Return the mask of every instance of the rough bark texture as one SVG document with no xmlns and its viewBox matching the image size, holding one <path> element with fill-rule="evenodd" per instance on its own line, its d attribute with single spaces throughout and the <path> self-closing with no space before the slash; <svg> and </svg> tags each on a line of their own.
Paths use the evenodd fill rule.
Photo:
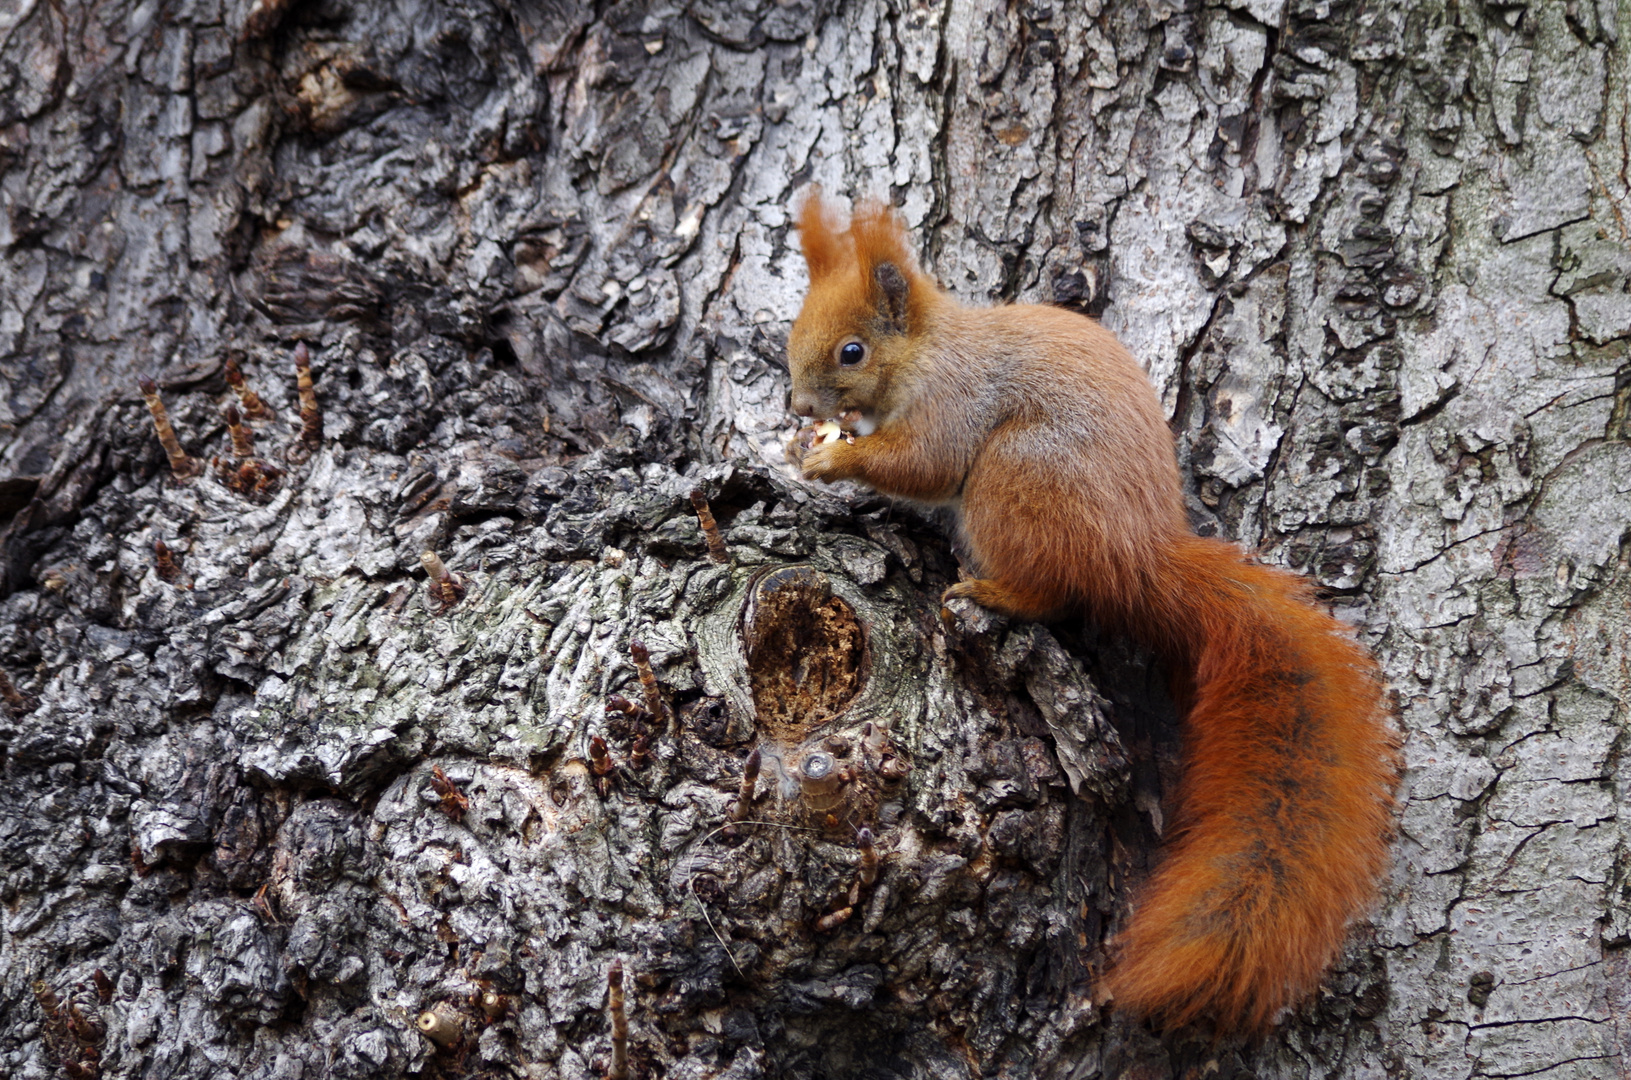
<svg viewBox="0 0 1631 1080">
<path fill-rule="evenodd" d="M 1631 1068 L 1631 887 L 1622 804 L 1631 651 L 1630 13 L 1618 2 L 1246 0 L 1045 4 L 701 0 L 677 4 L 16 0 L 0 13 L 0 667 L 11 683 L 0 728 L 0 1073 L 17 1077 L 601 1076 L 612 1066 L 607 969 L 626 966 L 631 1074 L 655 1076 L 1623 1077 Z M 1408 766 L 1393 879 L 1325 990 L 1261 1045 L 1107 1018 L 1090 997 L 1105 938 L 1156 843 L 1177 741 L 1157 669 L 1091 630 L 940 619 L 935 598 L 956 570 L 937 523 L 873 497 L 798 484 L 778 466 L 788 424 L 780 347 L 803 286 L 789 206 L 810 180 L 837 194 L 889 194 L 923 238 L 926 266 L 966 299 L 1048 299 L 1099 314 L 1147 364 L 1171 411 L 1197 523 L 1315 575 L 1378 653 L 1398 693 Z M 231 357 L 276 414 L 251 423 L 269 468 L 240 469 L 222 417 Z M 136 387 L 151 375 L 202 477 L 173 478 Z M 303 436 L 291 354 L 309 341 L 323 428 Z M 644 713 L 630 639 L 647 644 L 671 719 Z M 688 492 L 709 496 L 734 562 L 710 562 Z M 758 746 L 757 801 L 730 827 L 748 751 Z M 464 1035 L 445 1048 L 414 1028 L 436 1006 Z M 464 589 L 426 585 L 423 550 L 436 549 Z M 882 864 L 866 883 L 863 826 Z"/>
</svg>

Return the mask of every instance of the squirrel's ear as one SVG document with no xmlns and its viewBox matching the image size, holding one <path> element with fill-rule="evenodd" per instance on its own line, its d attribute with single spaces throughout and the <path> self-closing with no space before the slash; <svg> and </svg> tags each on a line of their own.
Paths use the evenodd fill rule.
<svg viewBox="0 0 1631 1080">
<path fill-rule="evenodd" d="M 910 288 L 908 278 L 894 262 L 882 261 L 875 265 L 873 277 L 881 292 L 880 313 L 889 323 L 893 332 L 904 334 L 908 330 L 909 294 Z"/>
<path fill-rule="evenodd" d="M 872 199 L 861 203 L 857 208 L 850 225 L 858 260 L 863 268 L 867 268 L 876 290 L 874 294 L 879 314 L 895 333 L 907 333 L 910 312 L 925 300 L 924 296 L 913 296 L 913 289 L 922 289 L 922 278 L 916 272 L 904 225 L 889 206 L 880 200 Z"/>
<path fill-rule="evenodd" d="M 800 235 L 800 245 L 806 260 L 811 280 L 816 281 L 830 274 L 842 260 L 842 234 L 834 231 L 829 222 L 820 187 L 812 184 L 799 209 L 797 223 Z"/>
</svg>

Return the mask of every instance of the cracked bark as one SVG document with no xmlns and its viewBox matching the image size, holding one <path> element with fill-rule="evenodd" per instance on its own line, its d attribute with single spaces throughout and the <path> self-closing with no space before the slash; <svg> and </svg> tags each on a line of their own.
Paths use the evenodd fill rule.
<svg viewBox="0 0 1631 1080">
<path fill-rule="evenodd" d="M 1287 2 L 818 3 L 350 5 L 341 0 L 20 4 L 0 16 L 0 656 L 5 794 L 0 803 L 0 1073 L 39 1078 L 91 1063 L 112 1077 L 601 1076 L 612 1064 L 606 971 L 627 968 L 630 1073 L 657 1076 L 1624 1076 L 1631 908 L 1620 802 L 1631 651 L 1630 48 L 1623 5 Z M 1087 991 L 1128 886 L 1155 847 L 1175 728 L 1148 661 L 1078 626 L 943 625 L 933 600 L 956 567 L 936 522 L 873 497 L 800 485 L 779 471 L 786 383 L 778 358 L 803 283 L 788 207 L 809 180 L 837 193 L 888 193 L 919 232 L 929 268 L 963 297 L 1055 300 L 1100 315 L 1147 364 L 1171 411 L 1197 523 L 1315 575 L 1380 656 L 1399 696 L 1408 763 L 1394 877 L 1323 992 L 1262 1045 L 1140 1029 L 1094 1010 Z M 274 412 L 251 426 L 273 473 L 228 460 L 229 357 Z M 136 385 L 152 376 L 201 478 L 174 481 Z M 322 440 L 305 455 L 291 350 L 311 344 Z M 645 716 L 629 641 L 645 642 L 673 720 Z M 688 498 L 708 495 L 734 563 L 711 563 Z M 751 747 L 762 767 L 743 820 L 730 828 Z M 434 1008 L 463 1034 L 446 1048 L 415 1027 Z M 860 827 L 875 834 L 881 872 L 861 887 Z M 427 547 L 464 589 L 426 588 Z"/>
</svg>

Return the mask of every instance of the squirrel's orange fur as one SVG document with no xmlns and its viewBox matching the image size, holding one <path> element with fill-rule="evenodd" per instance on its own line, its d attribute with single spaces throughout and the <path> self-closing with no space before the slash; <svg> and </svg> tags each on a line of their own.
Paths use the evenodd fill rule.
<svg viewBox="0 0 1631 1080">
<path fill-rule="evenodd" d="M 1187 524 L 1171 437 L 1147 377 L 1113 335 L 1086 317 L 1044 306 L 963 307 L 918 269 L 902 225 L 885 206 L 863 203 L 847 226 L 836 224 L 818 194 L 805 200 L 798 221 L 812 286 L 788 340 L 794 411 L 820 419 L 857 410 L 876 425 L 873 433 L 814 447 L 802 459 L 807 478 L 858 480 L 886 493 L 956 506 L 965 550 L 979 577 L 946 590 L 1016 617 L 1039 618 L 1079 612 L 1156 648 L 1178 669 L 1186 705 L 1183 773 L 1165 855 L 1135 897 L 1104 985 L 1116 1007 L 1177 1024 L 1205 1015 L 1225 1029 L 1259 1032 L 1317 986 L 1386 867 L 1396 756 L 1376 664 L 1335 619 L 1317 607 L 1301 577 L 1251 562 L 1234 545 L 1195 536 Z"/>
</svg>

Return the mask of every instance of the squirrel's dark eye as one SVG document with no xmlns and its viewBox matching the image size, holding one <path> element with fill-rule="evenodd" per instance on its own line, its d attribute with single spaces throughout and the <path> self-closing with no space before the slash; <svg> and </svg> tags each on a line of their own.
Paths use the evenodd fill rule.
<svg viewBox="0 0 1631 1080">
<path fill-rule="evenodd" d="M 842 346 L 839 352 L 839 361 L 842 366 L 854 366 L 860 364 L 865 357 L 866 353 L 865 347 L 860 342 L 849 342 Z"/>
</svg>

